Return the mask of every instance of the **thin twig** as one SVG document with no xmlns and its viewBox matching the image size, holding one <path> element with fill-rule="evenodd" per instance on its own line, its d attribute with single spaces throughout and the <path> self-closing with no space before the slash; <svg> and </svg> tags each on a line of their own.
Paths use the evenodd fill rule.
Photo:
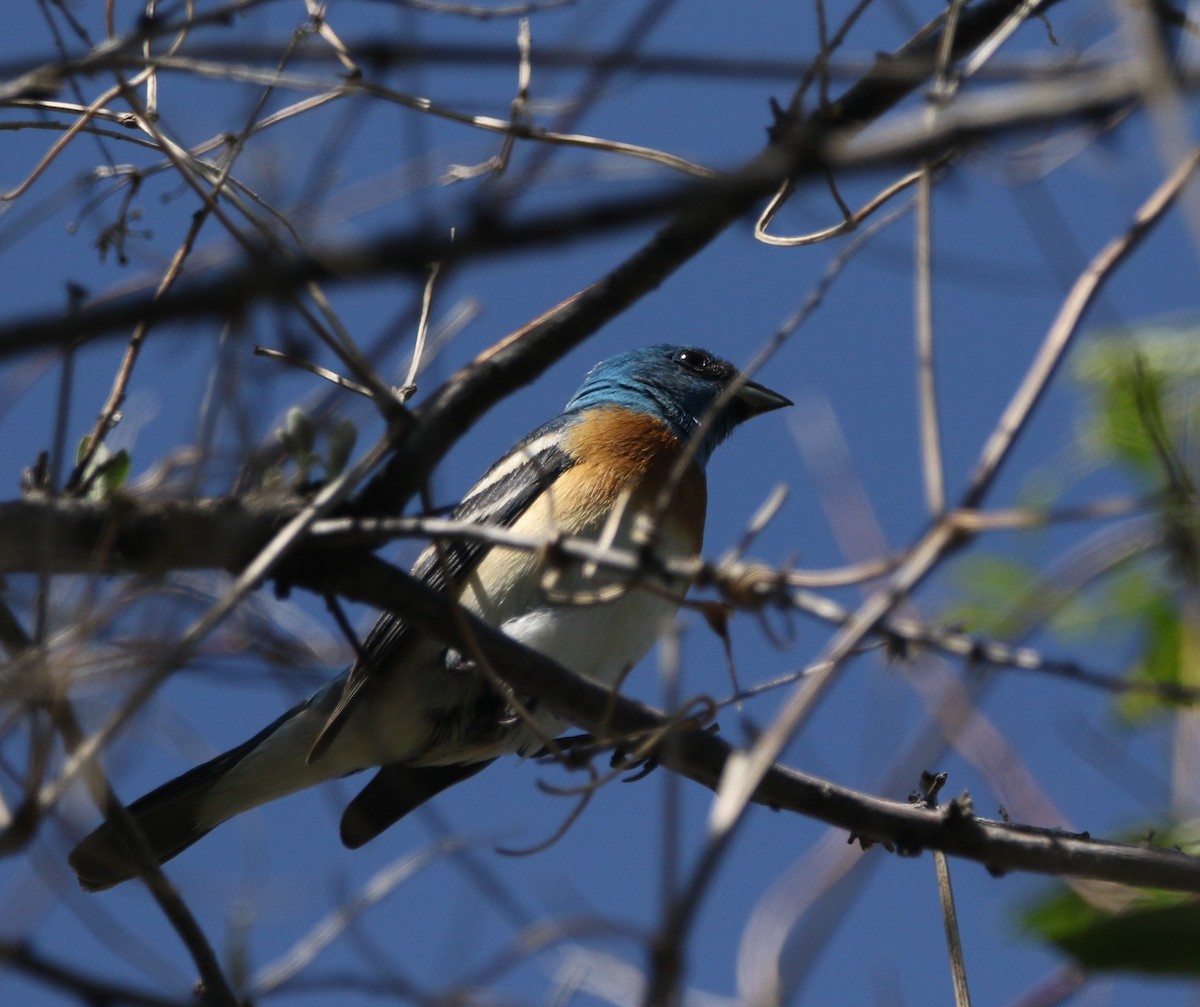
<svg viewBox="0 0 1200 1007">
<path fill-rule="evenodd" d="M 416 381 L 422 362 L 429 324 L 433 295 L 441 264 L 434 262 L 430 267 L 423 293 L 415 343 L 408 373 L 398 395 L 405 402 L 417 390 Z"/>
<path fill-rule="evenodd" d="M 920 173 L 916 197 L 915 228 L 915 320 L 919 423 L 922 469 L 927 509 L 934 520 L 940 519 L 945 509 L 945 483 L 939 424 L 935 373 L 932 289 L 932 169 L 926 163 Z"/>
<path fill-rule="evenodd" d="M 279 361 L 287 365 L 312 374 L 330 382 L 337 386 L 368 398 L 372 395 L 371 390 L 364 385 L 346 378 L 331 370 L 271 348 L 255 345 L 254 350 L 255 355 Z"/>
<path fill-rule="evenodd" d="M 460 839 L 444 839 L 426 848 L 399 858 L 373 874 L 354 897 L 328 914 L 289 950 L 275 961 L 261 968 L 250 980 L 248 988 L 253 997 L 263 997 L 285 986 L 355 922 L 359 916 L 391 894 L 395 889 L 419 872 L 442 858 L 461 852 L 467 845 Z"/>
<path fill-rule="evenodd" d="M 766 244 L 783 247 L 798 247 L 820 243 L 853 231 L 894 197 L 918 182 L 923 176 L 922 171 L 914 171 L 904 176 L 883 189 L 858 210 L 845 216 L 841 222 L 823 229 L 796 236 L 778 236 L 769 234 L 766 230 L 778 211 L 794 191 L 795 185 L 791 180 L 784 183 L 755 223 L 754 238 Z"/>
<path fill-rule="evenodd" d="M 945 477 L 942 453 L 934 355 L 932 199 L 934 164 L 925 159 L 921 166 L 916 201 L 915 236 L 915 323 L 921 457 L 927 509 L 934 520 L 940 518 L 945 509 Z M 938 49 L 936 71 L 927 103 L 927 119 L 934 124 L 942 108 L 954 96 L 949 74 L 954 38 L 964 0 L 951 0 Z"/>
<path fill-rule="evenodd" d="M 933 856 L 939 901 L 941 907 L 950 963 L 955 1002 L 955 1007 L 971 1007 L 962 944 L 947 858 L 942 851 L 934 851 Z M 938 806 L 938 795 L 946 780 L 946 775 L 922 773 L 922 793 L 918 795 L 920 804 L 932 810 Z"/>
</svg>

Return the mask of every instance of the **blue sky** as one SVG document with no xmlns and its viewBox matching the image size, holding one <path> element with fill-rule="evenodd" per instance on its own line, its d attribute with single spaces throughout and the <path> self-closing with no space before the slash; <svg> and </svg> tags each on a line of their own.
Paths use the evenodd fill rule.
<svg viewBox="0 0 1200 1007">
<path fill-rule="evenodd" d="M 167 867 L 235 978 L 269 967 L 379 872 L 453 835 L 470 851 L 437 858 L 356 920 L 295 982 L 260 1003 L 375 1003 L 343 977 L 399 975 L 422 991 L 483 981 L 513 1000 L 544 1002 L 567 966 L 583 970 L 583 950 L 644 968 L 641 939 L 660 922 L 664 878 L 684 873 L 702 844 L 711 794 L 663 773 L 602 789 L 561 841 L 533 857 L 497 856 L 495 846 L 533 846 L 551 835 L 573 805 L 535 786 L 579 784 L 555 768 L 507 760 L 455 789 L 356 853 L 341 849 L 335 824 L 356 780 L 285 799 L 225 826 Z M 770 563 L 818 569 L 848 562 L 828 518 L 869 551 L 868 527 L 814 465 L 844 445 L 846 468 L 890 550 L 911 544 L 928 523 L 921 484 L 913 342 L 913 224 L 909 214 L 875 237 L 839 274 L 819 308 L 757 375 L 798 404 L 746 426 L 711 461 L 705 555 L 719 557 L 778 483 L 789 486 L 788 502 L 750 550 Z M 1072 125 L 1021 133 L 964 155 L 934 191 L 935 350 L 948 492 L 953 500 L 1078 271 L 1117 232 L 1166 173 L 1149 121 L 1137 113 L 1099 139 Z M 798 769 L 902 799 L 925 767 L 949 772 L 948 793 L 970 791 L 981 815 L 1032 797 L 1010 774 L 1017 766 L 1044 792 L 1058 823 L 1114 838 L 1165 818 L 1170 755 L 1166 731 L 1123 732 L 1106 695 L 1032 675 L 999 672 L 980 708 L 1012 757 L 992 743 L 989 768 L 952 750 L 930 764 L 892 765 L 928 724 L 920 689 L 963 670 L 933 657 L 907 667 L 870 652 L 853 660 L 784 759 Z M 447 230 L 466 220 L 482 183 L 436 184 L 449 165 L 482 162 L 498 148 L 497 137 L 377 101 L 340 100 L 253 137 L 234 174 L 293 221 L 309 245 L 341 244 L 430 221 Z M 449 504 L 517 438 L 557 412 L 595 360 L 637 344 L 692 341 L 745 364 L 803 302 L 848 239 L 801 249 L 757 244 L 746 219 L 529 387 L 495 408 L 455 448 L 434 476 L 434 499 Z M 94 174 L 109 163 L 159 164 L 151 151 L 79 137 L 0 217 L 0 292 L 6 320 L 65 309 L 68 283 L 95 297 L 153 286 L 185 233 L 196 203 L 172 174 L 149 174 L 132 202 L 140 212 L 124 266 L 95 248 L 122 199 Z M 261 631 L 249 617 L 228 623 L 162 690 L 105 758 L 116 789 L 126 800 L 250 735 L 347 661 L 347 650 L 319 599 L 260 595 L 254 611 L 281 624 L 303 660 L 275 664 L 245 651 Z M 131 448 L 136 481 L 165 455 L 197 442 L 217 360 L 235 377 L 203 488 L 222 493 L 247 445 L 269 441 L 289 406 L 327 393 L 324 385 L 252 355 L 252 345 L 302 345 L 322 364 L 334 366 L 286 309 L 261 306 L 223 333 L 214 321 L 154 330 L 138 366 L 117 444 Z M 952 1002 L 930 857 L 905 858 L 854 851 L 856 890 L 831 894 L 784 942 L 784 972 L 803 974 L 799 1003 Z M 0 933 L 121 981 L 184 1000 L 194 969 L 145 892 L 132 885 L 95 897 L 76 890 L 64 853 L 98 818 L 83 793 L 72 794 L 24 855 L 0 862 Z M 574 130 L 664 149 L 715 168 L 735 168 L 762 147 L 771 99 L 790 96 L 793 77 L 733 79 L 622 73 L 607 81 Z M 848 855 L 842 838 L 816 822 L 754 808 L 704 901 L 688 952 L 687 986 L 696 998 L 736 996 L 740 942 L 771 892 L 795 908 L 829 877 L 808 857 Z M 435 292 L 434 325 L 465 305 L 472 318 L 427 364 L 418 397 L 494 342 L 613 268 L 654 233 L 653 224 L 457 268 Z M 514 46 L 512 66 L 429 65 L 393 71 L 388 85 L 463 111 L 505 117 L 515 83 L 515 21 L 441 17 L 378 3 L 331 3 L 328 21 L 349 46 L 369 40 Z M 1013 1003 L 1062 962 L 1016 934 L 1015 914 L 1048 883 L 953 864 L 969 976 L 979 1004 Z M 639 41 L 640 52 L 806 61 L 818 49 L 811 6 L 765 0 L 745 6 L 698 1 L 671 4 Z M 1194 311 L 1196 245 L 1180 217 L 1172 216 L 1115 276 L 1087 321 L 1084 334 Z M 582 74 L 539 67 L 539 47 L 610 48 L 652 4 L 583 2 L 533 17 L 533 116 L 544 125 L 579 96 Z M 62 361 L 47 353 L 6 358 L 0 368 L 0 460 L 12 498 L 22 469 L 52 440 Z M 420 286 L 398 277 L 329 287 L 337 313 L 391 381 L 404 377 Z M 1011 506 L 1034 480 L 1081 465 L 1077 434 L 1087 406 L 1067 367 L 1036 415 L 988 502 Z M 519 212 L 645 192 L 665 171 L 592 151 L 556 150 Z M 246 85 L 163 72 L 158 97 L 164 128 L 185 147 L 246 122 L 259 91 Z M 732 646 L 742 683 L 762 682 L 805 666 L 830 633 L 804 616 L 773 614 L 736 618 Z M 114 580 L 56 585 L 53 624 L 67 629 L 89 591 L 121 609 L 108 644 L 134 633 L 171 639 L 223 584 L 203 576 L 182 612 L 154 596 L 134 603 Z M 1025 26 L 999 59 L 1121 53 L 1110 11 L 1062 3 L 1051 18 L 1057 49 L 1040 23 Z M 76 356 L 68 441 L 86 433 L 114 377 L 122 336 L 84 347 Z M 304 19 L 303 4 L 268 3 L 191 37 L 189 45 L 263 41 L 279 50 Z M 850 69 L 901 42 L 936 6 L 873 6 L 843 51 Z M 728 695 L 724 650 L 695 614 L 683 616 L 683 692 Z M 1100 627 L 1071 640 L 1041 634 L 1033 644 L 1119 674 L 1135 653 L 1121 627 Z M 1045 568 L 1095 529 L 1077 526 L 995 537 L 978 546 Z M 43 9 L 26 1 L 21 28 L 0 38 L 5 78 L 55 57 Z M 0 186 L 18 185 L 59 134 L 29 128 L 1 133 Z M 510 951 L 521 927 L 568 919 L 586 931 L 495 975 L 485 967 Z M 1080 1003 L 1190 1003 L 1186 984 L 1125 981 L 1093 984 Z M 806 185 L 775 221 L 782 234 L 828 226 L 838 213 L 823 186 Z M 914 611 L 930 619 L 959 598 L 954 559 L 918 592 Z M 239 250 L 211 223 L 197 245 L 195 269 L 233 265 Z M 0 970 L 0 1002 L 52 1005 L 70 1000 Z M 662 706 L 665 688 L 654 653 L 628 682 L 629 693 Z M 848 204 L 859 206 L 898 173 L 882 170 L 838 180 Z M 1076 501 L 1130 490 L 1117 473 L 1097 471 L 1069 492 Z M 78 691 L 84 722 L 98 725 L 114 700 L 102 682 Z M 27 743 L 11 729 L 0 741 L 7 801 Z M 362 401 L 334 397 L 369 444 L 380 428 Z M 787 693 L 776 689 L 746 707 L 761 729 Z M 519 177 L 536 151 L 519 143 L 509 177 Z M 743 742 L 743 724 L 725 710 L 722 735 Z M 325 61 L 294 70 L 332 81 L 336 70 Z M 665 826 L 664 802 L 679 801 L 678 834 Z M 77 4 L 76 14 L 100 36 L 99 12 Z M 17 608 L 32 598 L 32 582 L 12 581 Z M 1 122 L 54 117 L 6 107 Z M 131 26 L 137 11 L 117 5 L 118 28 Z M 90 98 L 109 82 L 100 75 L 83 83 Z M 268 100 L 277 109 L 303 95 L 291 91 Z M 350 611 L 362 633 L 374 614 Z M 829 3 L 831 25 L 849 5 Z"/>
</svg>

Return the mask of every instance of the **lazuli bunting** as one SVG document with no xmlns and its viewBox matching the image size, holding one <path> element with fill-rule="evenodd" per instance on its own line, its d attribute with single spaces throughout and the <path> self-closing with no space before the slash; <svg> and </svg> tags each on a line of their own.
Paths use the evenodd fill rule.
<svg viewBox="0 0 1200 1007">
<path fill-rule="evenodd" d="M 515 697 L 497 688 L 472 662 L 388 613 L 375 624 L 353 666 L 243 744 L 157 788 L 128 807 L 160 863 L 174 857 L 219 824 L 253 807 L 330 779 L 377 766 L 381 769 L 350 804 L 341 819 L 341 838 L 349 848 L 359 847 L 436 793 L 478 772 L 502 754 L 536 752 L 567 726 L 528 697 Z M 701 433 L 702 422 L 738 374 L 732 365 L 698 348 L 661 344 L 626 352 L 596 365 L 560 415 L 529 435 L 485 473 L 454 511 L 454 518 L 549 540 L 563 534 L 630 546 L 638 516 L 652 511 L 686 448 L 695 451 L 659 522 L 655 546 L 660 556 L 694 556 L 701 547 L 706 511 L 705 466 L 712 452 L 743 420 L 792 403 L 757 383 L 745 381 Z M 452 592 L 464 608 L 577 673 L 611 686 L 644 655 L 674 615 L 687 583 L 646 580 L 631 582 L 592 564 L 562 572 L 549 592 L 540 554 L 471 539 L 431 544 L 418 559 L 412 575 L 434 587 Z M 74 848 L 69 860 L 87 890 L 104 889 L 135 876 L 134 861 L 111 826 L 105 823 Z"/>
</svg>

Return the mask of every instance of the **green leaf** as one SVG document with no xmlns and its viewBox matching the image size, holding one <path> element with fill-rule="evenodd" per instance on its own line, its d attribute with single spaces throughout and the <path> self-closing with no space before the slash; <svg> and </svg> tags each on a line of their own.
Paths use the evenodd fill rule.
<svg viewBox="0 0 1200 1007">
<path fill-rule="evenodd" d="M 129 476 L 132 463 L 130 453 L 125 449 L 121 449 L 114 454 L 101 441 L 87 467 L 80 475 L 80 484 L 87 487 L 86 499 L 100 501 L 109 499 L 122 488 Z M 91 440 L 90 435 L 85 435 L 77 442 L 76 461 L 77 465 L 83 460 Z"/>
<path fill-rule="evenodd" d="M 1174 685 L 1180 684 L 1183 629 L 1178 611 L 1164 598 L 1159 598 L 1146 605 L 1140 618 L 1143 641 L 1140 647 L 1141 656 L 1133 668 L 1129 678 L 1138 681 Z M 1141 722 L 1158 713 L 1166 712 L 1171 708 L 1149 693 L 1131 693 L 1121 697 L 1117 703 L 1118 713 L 1131 722 Z"/>
<path fill-rule="evenodd" d="M 293 407 L 288 410 L 286 418 L 287 443 L 295 446 L 294 455 L 298 458 L 311 456 L 314 447 L 316 430 L 312 421 L 304 411 L 298 407 Z"/>
<path fill-rule="evenodd" d="M 127 449 L 121 449 L 109 458 L 99 481 L 103 485 L 106 498 L 110 497 L 122 488 L 130 475 L 132 464 L 131 457 Z"/>
<path fill-rule="evenodd" d="M 945 623 L 962 627 L 966 632 L 1001 638 L 1009 633 L 1016 608 L 1037 582 L 1037 576 L 1033 568 L 1016 560 L 990 555 L 977 555 L 964 558 L 954 568 L 953 581 L 959 600 L 949 607 L 941 619 Z"/>
<path fill-rule="evenodd" d="M 357 430 L 353 422 L 343 417 L 335 422 L 330 429 L 327 436 L 328 446 L 328 455 L 325 465 L 327 479 L 334 479 L 343 472 L 355 445 L 357 437 Z"/>
<path fill-rule="evenodd" d="M 1132 470 L 1137 476 L 1159 487 L 1165 474 L 1164 453 L 1185 440 L 1185 433 L 1193 421 L 1195 396 L 1200 374 L 1200 341 L 1196 327 L 1150 324 L 1093 339 L 1077 356 L 1076 375 L 1095 395 L 1095 407 L 1084 429 L 1084 442 Z"/>
<path fill-rule="evenodd" d="M 307 479 L 311 468 L 319 459 L 313 450 L 316 434 L 316 428 L 312 421 L 304 411 L 297 407 L 292 407 L 287 414 L 284 428 L 276 429 L 275 434 L 286 454 L 297 466 L 303 479 Z"/>
<path fill-rule="evenodd" d="M 1058 948 L 1087 970 L 1148 973 L 1162 975 L 1200 976 L 1200 902 L 1191 896 L 1154 890 L 1140 891 L 1131 904 L 1119 911 L 1111 911 L 1088 902 L 1073 890 L 1064 888 L 1023 914 L 1020 925 L 1029 934 Z"/>
<path fill-rule="evenodd" d="M 101 442 L 94 453 L 86 471 L 81 474 L 81 479 L 85 481 L 89 474 L 93 472 L 108 460 L 110 453 L 105 444 Z M 78 441 L 75 461 L 76 465 L 83 461 L 91 441 L 91 435 L 85 435 Z"/>
<path fill-rule="evenodd" d="M 1110 369 L 1096 388 L 1096 406 L 1087 435 L 1099 448 L 1102 453 L 1131 468 L 1141 476 L 1153 478 L 1159 474 L 1158 457 L 1146 410 L 1148 403 L 1156 416 L 1161 417 L 1162 375 L 1149 369 L 1133 351 L 1110 356 Z"/>
<path fill-rule="evenodd" d="M 1075 638 L 1088 642 L 1130 629 L 1130 614 L 1115 605 L 1110 592 L 1101 584 L 1066 595 L 1026 564 L 1008 557 L 981 554 L 963 558 L 956 563 L 950 578 L 956 597 L 938 619 L 942 624 L 958 627 L 973 635 L 1003 640 L 1028 633 L 1033 628 L 1050 630 L 1063 640 Z M 1150 594 L 1146 592 L 1133 616 L 1140 616 Z"/>
<path fill-rule="evenodd" d="M 75 465 L 81 463 L 86 453 L 91 441 L 91 435 L 85 434 L 78 440 L 75 456 Z M 99 450 L 103 450 L 103 445 L 101 445 Z"/>
</svg>

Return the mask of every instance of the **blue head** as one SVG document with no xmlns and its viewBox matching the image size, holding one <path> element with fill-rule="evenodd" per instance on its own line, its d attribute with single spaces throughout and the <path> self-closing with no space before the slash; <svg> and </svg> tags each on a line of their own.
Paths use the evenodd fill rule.
<svg viewBox="0 0 1200 1007">
<path fill-rule="evenodd" d="M 677 436 L 685 440 L 691 437 L 723 391 L 733 382 L 739 372 L 729 363 L 697 347 L 657 344 L 625 352 L 603 361 L 592 368 L 581 387 L 567 404 L 565 411 L 569 413 L 599 407 L 619 407 L 650 414 L 666 422 Z M 788 399 L 754 382 L 746 381 L 707 431 L 696 455 L 696 461 L 703 467 L 714 449 L 729 436 L 737 425 L 756 415 L 792 404 Z"/>
</svg>

